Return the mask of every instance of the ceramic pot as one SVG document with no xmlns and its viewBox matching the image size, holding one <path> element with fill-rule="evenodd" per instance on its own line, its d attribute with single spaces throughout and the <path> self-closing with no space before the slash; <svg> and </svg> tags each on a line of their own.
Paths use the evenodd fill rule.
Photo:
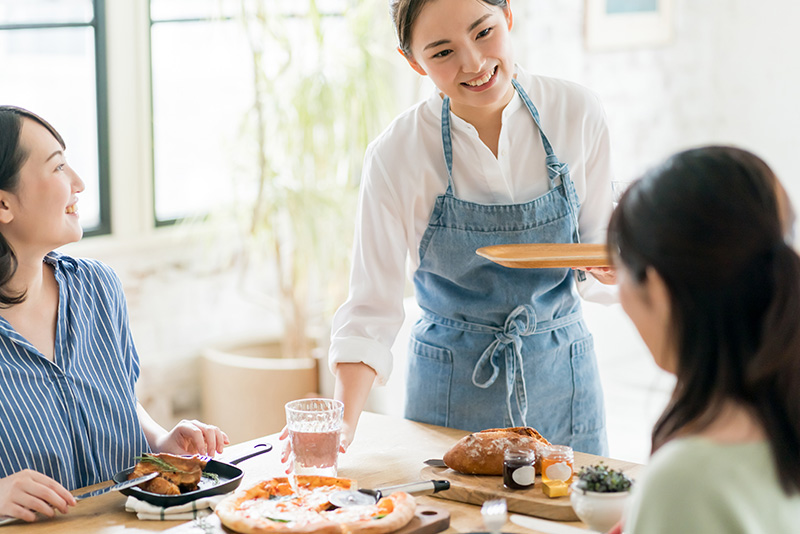
<svg viewBox="0 0 800 534">
<path fill-rule="evenodd" d="M 201 362 L 201 377 L 203 417 L 204 422 L 217 425 L 227 433 L 233 444 L 280 431 L 286 423 L 284 406 L 286 402 L 305 397 L 318 397 L 318 373 L 316 357 L 280 357 L 280 342 L 267 342 L 242 345 L 223 349 L 206 348 L 203 352 Z"/>
<path fill-rule="evenodd" d="M 622 517 L 630 496 L 630 491 L 607 493 L 592 492 L 577 488 L 577 481 L 571 485 L 570 501 L 576 514 L 590 529 L 601 532 L 608 532 Z"/>
</svg>

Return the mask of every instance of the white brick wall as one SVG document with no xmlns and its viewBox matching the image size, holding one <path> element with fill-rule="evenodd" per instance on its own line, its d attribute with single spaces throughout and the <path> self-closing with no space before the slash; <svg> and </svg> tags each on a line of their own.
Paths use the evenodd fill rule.
<svg viewBox="0 0 800 534">
<path fill-rule="evenodd" d="M 594 90 L 604 102 L 611 130 L 616 172 L 620 180 L 632 179 L 656 161 L 677 150 L 702 143 L 734 142 L 762 154 L 782 178 L 796 203 L 800 205 L 800 165 L 794 128 L 800 121 L 800 106 L 796 103 L 800 81 L 800 35 L 795 26 L 800 17 L 800 5 L 789 0 L 675 0 L 675 29 L 673 42 L 662 47 L 611 52 L 586 52 L 583 43 L 583 0 L 513 0 L 517 61 L 530 71 L 573 80 Z M 281 330 L 273 306 L 241 289 L 236 273 L 226 269 L 213 245 L 201 239 L 194 243 L 179 232 L 175 237 L 162 239 L 155 246 L 148 242 L 123 247 L 98 240 L 82 244 L 79 253 L 104 260 L 118 271 L 128 295 L 132 327 L 144 368 L 139 391 L 158 419 L 168 425 L 178 415 L 195 415 L 198 396 L 194 359 L 204 345 L 219 340 L 273 333 Z M 414 93 L 421 85 L 410 76 L 404 94 Z M 404 72 L 411 73 L 399 56 L 391 55 Z"/>
</svg>

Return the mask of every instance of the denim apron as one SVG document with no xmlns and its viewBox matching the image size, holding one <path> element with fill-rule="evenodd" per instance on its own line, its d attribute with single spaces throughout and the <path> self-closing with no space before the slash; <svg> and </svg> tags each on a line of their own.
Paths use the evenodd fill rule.
<svg viewBox="0 0 800 534">
<path fill-rule="evenodd" d="M 531 113 L 545 150 L 550 191 L 524 204 L 486 205 L 460 200 L 453 195 L 452 156 L 449 98 L 445 96 L 442 107 L 442 137 L 449 182 L 445 194 L 438 197 L 419 249 L 420 265 L 414 275 L 415 293 L 423 315 L 413 327 L 409 349 L 407 392 L 405 415 L 412 420 L 471 431 L 508 426 L 532 426 L 553 443 L 569 445 L 580 452 L 607 455 L 607 445 L 603 399 L 591 335 L 583 322 L 573 271 L 569 269 L 516 269 L 503 267 L 475 254 L 477 248 L 503 243 L 560 243 L 579 242 L 578 223 L 579 202 L 566 163 L 560 163 L 540 125 L 538 111 L 516 80 L 511 81 Z"/>
</svg>

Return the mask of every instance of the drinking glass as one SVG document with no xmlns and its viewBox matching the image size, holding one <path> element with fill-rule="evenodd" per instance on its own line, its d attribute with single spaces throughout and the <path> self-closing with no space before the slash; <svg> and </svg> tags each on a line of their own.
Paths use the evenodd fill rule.
<svg viewBox="0 0 800 534">
<path fill-rule="evenodd" d="M 340 400 L 313 398 L 290 401 L 285 405 L 287 425 L 291 446 L 294 475 L 302 475 L 337 476 L 337 464 L 344 405 Z"/>
</svg>

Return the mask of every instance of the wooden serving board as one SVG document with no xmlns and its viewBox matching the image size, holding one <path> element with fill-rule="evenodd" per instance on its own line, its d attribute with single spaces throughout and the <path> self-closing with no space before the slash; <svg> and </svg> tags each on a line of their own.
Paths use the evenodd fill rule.
<svg viewBox="0 0 800 534">
<path fill-rule="evenodd" d="M 417 505 L 416 509 L 415 516 L 408 525 L 399 530 L 395 531 L 395 534 L 434 534 L 446 530 L 450 524 L 450 513 L 446 509 L 431 506 Z"/>
<path fill-rule="evenodd" d="M 504 487 L 502 476 L 480 475 L 471 475 L 459 473 L 448 468 L 426 466 L 422 469 L 421 476 L 425 479 L 445 479 L 450 481 L 451 485 L 450 489 L 434 494 L 432 496 L 455 501 L 478 505 L 482 505 L 487 500 L 506 498 L 508 511 L 559 521 L 579 521 L 570 503 L 569 496 L 560 497 L 551 499 L 542 493 L 541 477 L 537 476 L 533 488 L 521 490 L 510 490 Z"/>
<path fill-rule="evenodd" d="M 541 477 L 537 475 L 534 486 L 524 490 L 511 490 L 504 487 L 502 476 L 462 474 L 446 467 L 425 466 L 421 472 L 421 478 L 426 480 L 439 479 L 450 480 L 451 488 L 432 495 L 434 497 L 472 504 L 481 505 L 488 499 L 506 498 L 508 511 L 559 521 L 580 521 L 571 506 L 569 495 L 550 499 L 542 491 Z M 621 470 L 634 479 L 641 465 L 624 461 L 575 452 L 574 457 L 574 468 L 576 473 L 583 466 L 596 464 L 601 461 L 609 467 Z"/>
<path fill-rule="evenodd" d="M 584 267 L 607 267 L 612 265 L 605 244 L 559 243 L 545 243 L 543 244 L 506 244 L 489 246 L 477 249 L 477 254 L 503 266 L 513 268 L 561 268 Z"/>
<path fill-rule="evenodd" d="M 450 512 L 442 508 L 422 505 L 417 505 L 414 518 L 404 527 L 394 532 L 393 534 L 434 534 L 446 530 L 450 524 Z M 166 531 L 171 534 L 236 534 L 235 532 L 223 526 L 215 513 L 199 520 L 187 522 Z"/>
</svg>

